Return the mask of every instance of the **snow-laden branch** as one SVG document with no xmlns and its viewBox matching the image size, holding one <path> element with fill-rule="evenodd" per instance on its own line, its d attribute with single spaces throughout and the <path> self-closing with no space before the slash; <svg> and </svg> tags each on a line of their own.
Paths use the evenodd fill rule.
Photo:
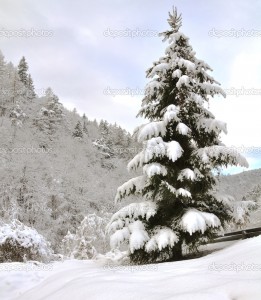
<svg viewBox="0 0 261 300">
<path fill-rule="evenodd" d="M 198 125 L 198 128 L 205 128 L 203 129 L 207 132 L 211 132 L 212 131 L 218 134 L 222 131 L 226 134 L 227 134 L 227 125 L 226 123 L 219 120 L 214 119 L 210 118 L 200 118 L 197 125 Z"/>
<path fill-rule="evenodd" d="M 179 241 L 179 239 L 176 233 L 171 230 L 170 228 L 166 227 L 165 227 L 154 228 L 156 229 L 154 231 L 155 233 L 146 244 L 145 246 L 145 250 L 148 252 L 159 250 L 160 251 L 167 246 L 172 247 Z"/>
<path fill-rule="evenodd" d="M 195 209 L 189 209 L 182 217 L 180 222 L 181 228 L 185 231 L 189 232 L 190 236 L 191 235 L 197 231 L 201 231 L 202 234 L 206 231 L 208 227 L 218 227 L 222 224 L 221 223 L 218 217 L 212 213 L 208 213 L 199 211 Z"/>
<path fill-rule="evenodd" d="M 129 248 L 131 253 L 132 253 L 136 250 L 141 249 L 148 240 L 149 238 L 149 236 L 146 230 L 145 229 L 144 224 L 139 220 L 138 220 L 129 225 L 129 229 L 131 233 L 130 235 L 129 242 Z"/>
<path fill-rule="evenodd" d="M 177 197 L 179 197 L 179 196 L 191 198 L 192 197 L 191 193 L 187 190 L 183 188 L 175 189 L 177 188 L 175 188 L 171 185 L 165 181 L 162 181 L 162 185 L 166 187 L 169 191 L 170 192 Z"/>
<path fill-rule="evenodd" d="M 108 225 L 106 230 L 109 231 L 115 231 L 115 230 L 123 228 L 126 224 L 126 222 L 122 220 L 128 219 L 130 223 L 132 220 L 136 220 L 140 217 L 144 219 L 148 220 L 153 216 L 155 215 L 157 210 L 157 206 L 155 202 L 149 201 L 144 201 L 146 202 L 132 203 L 130 204 L 125 207 L 122 208 L 117 212 L 113 215 Z"/>
<path fill-rule="evenodd" d="M 116 197 L 115 198 L 115 202 L 117 202 L 125 196 L 127 196 L 132 192 L 138 193 L 141 192 L 144 187 L 145 187 L 146 183 L 147 176 L 143 175 L 141 176 L 140 176 L 133 178 L 126 182 L 121 186 L 117 189 Z"/>
<path fill-rule="evenodd" d="M 128 169 L 129 171 L 134 169 L 134 170 L 143 165 L 150 162 L 153 158 L 164 157 L 166 157 L 173 162 L 174 162 L 183 155 L 183 150 L 178 142 L 174 141 L 168 142 L 164 142 L 162 138 L 161 137 L 157 137 L 149 140 L 147 142 L 144 149 L 131 160 L 128 165 Z"/>
<path fill-rule="evenodd" d="M 141 126 L 134 131 L 137 133 L 137 138 L 138 142 L 142 142 L 146 140 L 150 139 L 153 137 L 157 137 L 159 136 L 164 137 L 166 133 L 167 129 L 167 125 L 174 120 L 179 122 L 179 118 L 177 117 L 179 110 L 178 106 L 173 105 L 169 105 L 167 108 L 162 121 L 155 121 Z M 180 134 L 185 134 L 189 132 L 189 129 L 185 124 L 181 123 L 180 127 L 177 127 L 177 131 L 181 131 L 182 133 Z"/>
<path fill-rule="evenodd" d="M 158 163 L 152 163 L 144 166 L 143 169 L 144 174 L 146 174 L 149 178 L 155 175 L 161 175 L 165 176 L 167 175 L 167 171 L 166 167 Z"/>
<path fill-rule="evenodd" d="M 219 164 L 223 164 L 227 165 L 229 164 L 234 165 L 238 165 L 244 167 L 249 167 L 249 165 L 246 159 L 240 154 L 233 149 L 230 148 L 225 146 L 213 145 L 215 146 L 204 147 L 206 148 L 201 148 L 195 151 L 194 150 L 194 154 L 201 158 L 202 162 L 205 163 L 212 163 L 212 161 L 219 161 Z"/>
<path fill-rule="evenodd" d="M 190 168 L 186 168 L 182 170 L 181 170 L 177 178 L 177 180 L 182 181 L 184 180 L 184 178 L 187 180 L 195 181 L 196 179 L 196 175 L 193 170 L 189 169 Z"/>
</svg>

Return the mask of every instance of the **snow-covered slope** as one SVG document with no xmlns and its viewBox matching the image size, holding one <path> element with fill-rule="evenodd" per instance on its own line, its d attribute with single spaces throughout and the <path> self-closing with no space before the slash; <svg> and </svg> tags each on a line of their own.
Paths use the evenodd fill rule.
<svg viewBox="0 0 261 300">
<path fill-rule="evenodd" d="M 246 171 L 238 174 L 232 175 L 221 176 L 220 178 L 220 182 L 218 188 L 218 190 L 222 193 L 229 194 L 241 200 L 243 196 L 247 194 L 249 192 L 256 186 L 261 183 L 261 169 L 255 169 L 257 170 Z"/>
<path fill-rule="evenodd" d="M 250 215 L 250 220 L 249 224 L 247 224 L 246 228 L 261 227 L 261 169 L 257 169 L 255 170 L 247 171 L 234 175 L 221 176 L 220 181 L 217 187 L 219 193 L 232 195 L 234 197 L 238 200 L 242 200 L 244 198 L 247 200 L 251 200 L 255 201 L 257 205 L 255 210 Z"/>
<path fill-rule="evenodd" d="M 35 272 L 34 277 L 31 272 L 22 272 L 24 282 L 18 280 L 18 272 L 0 272 L 0 299 L 7 300 L 11 299 L 22 300 L 72 300 L 113 300 L 117 299 L 134 300 L 148 299 L 153 300 L 184 300 L 205 300 L 261 300 L 261 236 L 237 242 L 233 245 L 204 257 L 196 259 L 154 265 L 134 266 L 113 266 L 107 265 L 103 266 L 94 261 L 68 261 L 55 263 L 50 270 L 45 272 Z M 19 295 L 17 287 L 10 288 L 15 280 L 23 289 L 28 288 L 30 284 L 34 287 Z M 4 293 L 9 287 L 10 294 Z M 39 281 L 37 285 L 33 280 Z"/>
</svg>

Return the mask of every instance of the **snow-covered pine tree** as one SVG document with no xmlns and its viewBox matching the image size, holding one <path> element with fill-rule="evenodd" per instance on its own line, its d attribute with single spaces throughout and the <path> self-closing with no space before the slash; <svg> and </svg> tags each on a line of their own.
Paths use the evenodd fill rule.
<svg viewBox="0 0 261 300">
<path fill-rule="evenodd" d="M 21 108 L 20 105 L 16 104 L 12 109 L 9 116 L 10 116 L 11 120 L 13 126 L 19 127 L 23 127 L 22 126 L 26 118 L 26 115 Z"/>
<path fill-rule="evenodd" d="M 87 122 L 87 118 L 84 112 L 82 119 L 83 117 L 83 134 L 84 132 L 87 136 L 88 135 Z"/>
<path fill-rule="evenodd" d="M 79 120 L 76 125 L 73 133 L 73 137 L 82 138 L 83 138 L 83 135 L 82 126 Z"/>
<path fill-rule="evenodd" d="M 4 57 L 0 49 L 0 116 L 2 116 L 5 114 L 6 108 L 6 98 L 7 98 L 5 94 L 6 85 L 7 77 L 6 72 L 7 74 L 5 58 Z"/>
<path fill-rule="evenodd" d="M 139 195 L 143 197 L 143 202 L 133 203 L 123 208 L 114 214 L 107 228 L 109 232 L 114 232 L 111 236 L 111 248 L 118 248 L 123 242 L 127 242 L 129 249 L 129 255 L 133 263 L 142 263 L 181 259 L 183 246 L 191 250 L 196 249 L 199 244 L 210 241 L 228 222 L 232 221 L 234 212 L 233 205 L 224 197 L 215 195 L 213 190 L 216 180 L 213 170 L 229 165 L 239 165 L 247 167 L 248 163 L 241 155 L 224 146 L 219 139 L 222 131 L 226 133 L 226 124 L 215 119 L 212 113 L 206 108 L 210 97 L 217 95 L 226 96 L 216 80 L 206 72 L 211 70 L 208 64 L 196 57 L 187 37 L 179 31 L 182 24 L 181 15 L 177 15 L 177 10 L 173 8 L 173 13 L 169 13 L 168 22 L 171 29 L 160 34 L 169 43 L 163 56 L 147 71 L 147 78 L 151 79 L 147 86 L 139 115 L 149 119 L 149 123 L 138 128 L 135 133 L 139 142 L 143 142 L 144 146 L 143 150 L 128 163 L 128 170 L 135 170 L 141 166 L 144 175 L 129 180 L 117 189 L 116 202 L 129 195 Z"/>
<path fill-rule="evenodd" d="M 26 61 L 24 56 L 23 56 L 18 65 L 18 71 L 19 77 L 21 81 L 22 82 L 26 85 L 27 85 L 28 79 L 28 75 L 27 73 L 28 69 L 28 65 Z"/>
<path fill-rule="evenodd" d="M 27 98 L 31 100 L 35 98 L 36 96 L 36 95 L 33 82 L 31 75 L 29 74 L 28 76 L 27 87 L 29 91 L 28 90 Z"/>
</svg>

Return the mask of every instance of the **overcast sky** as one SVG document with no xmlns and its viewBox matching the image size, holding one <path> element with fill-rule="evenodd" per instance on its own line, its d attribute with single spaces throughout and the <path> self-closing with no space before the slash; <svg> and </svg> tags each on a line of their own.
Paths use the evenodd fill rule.
<svg viewBox="0 0 261 300">
<path fill-rule="evenodd" d="M 145 72 L 155 60 L 162 56 L 167 45 L 156 35 L 168 28 L 167 18 L 172 6 L 176 5 L 183 18 L 182 32 L 188 36 L 198 58 L 205 60 L 213 69 L 212 74 L 227 92 L 227 99 L 217 98 L 210 102 L 210 109 L 219 119 L 227 122 L 229 134 L 222 139 L 227 145 L 239 147 L 246 155 L 252 168 L 261 167 L 261 139 L 259 133 L 261 126 L 260 110 L 261 90 L 261 1 L 229 0 L 204 1 L 182 0 L 174 1 L 166 0 L 162 1 L 144 0 L 71 1 L 67 0 L 0 0 L 0 47 L 7 61 L 17 64 L 22 56 L 26 56 L 38 95 L 49 85 L 59 97 L 61 102 L 69 109 L 76 108 L 79 113 L 85 112 L 90 119 L 105 119 L 112 123 L 116 122 L 131 132 L 135 127 L 143 121 L 135 118 L 140 106 L 144 87 L 146 83 Z M 22 37 L 17 37 L 17 30 L 24 33 Z M 109 93 L 116 93 L 115 97 Z"/>
</svg>

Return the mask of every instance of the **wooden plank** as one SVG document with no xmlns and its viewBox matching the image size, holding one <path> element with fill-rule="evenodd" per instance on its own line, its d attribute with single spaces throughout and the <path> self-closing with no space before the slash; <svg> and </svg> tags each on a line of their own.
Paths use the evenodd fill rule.
<svg viewBox="0 0 261 300">
<path fill-rule="evenodd" d="M 221 236 L 215 239 L 212 243 L 217 243 L 221 242 L 238 240 L 248 238 L 257 236 L 261 235 L 261 227 L 256 228 L 248 229 L 245 230 L 228 233 L 227 233 L 223 236 Z"/>
</svg>

